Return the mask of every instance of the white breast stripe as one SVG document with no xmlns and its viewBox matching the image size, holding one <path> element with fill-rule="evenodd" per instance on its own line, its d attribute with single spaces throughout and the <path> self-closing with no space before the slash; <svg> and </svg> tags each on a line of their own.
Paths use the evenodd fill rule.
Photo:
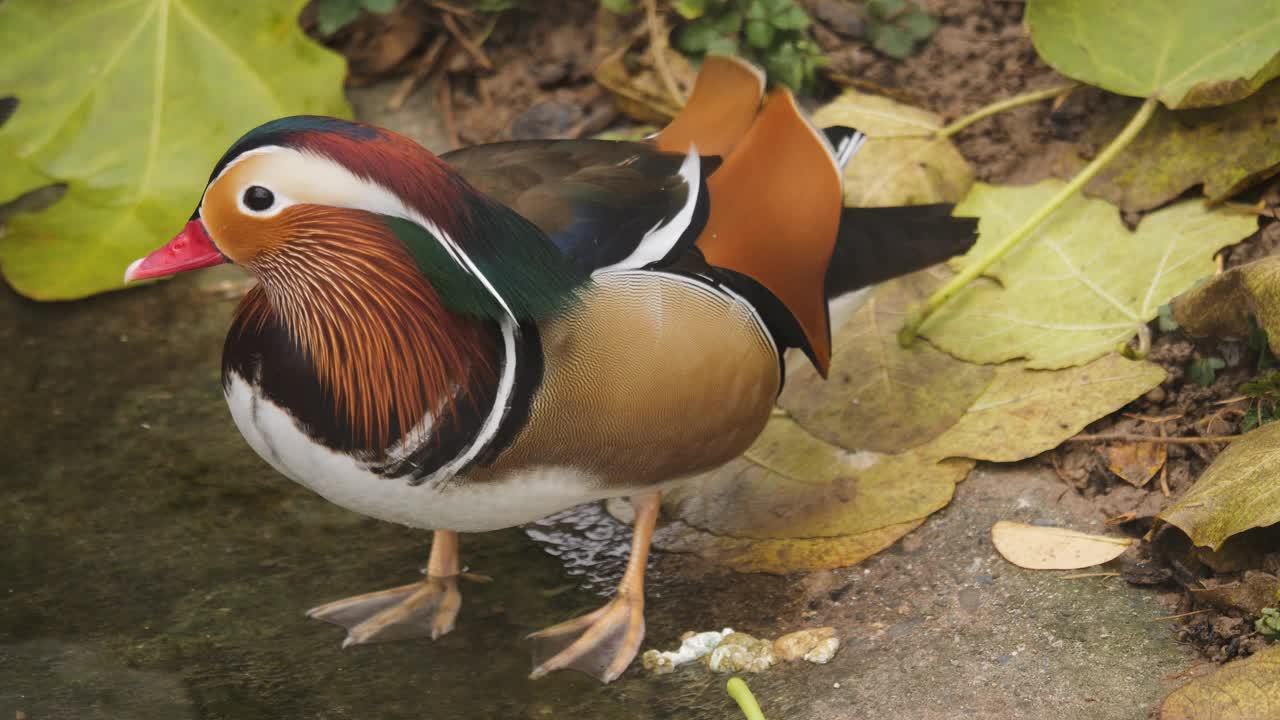
<svg viewBox="0 0 1280 720">
<path fill-rule="evenodd" d="M 645 234 L 633 252 L 620 261 L 596 270 L 593 275 L 598 275 L 605 272 L 640 268 L 660 260 L 667 255 L 680 239 L 691 224 L 699 196 L 702 191 L 701 180 L 700 157 L 695 146 L 691 144 L 690 149 L 678 171 L 679 176 L 684 180 L 688 190 L 684 205 L 677 214 L 665 223 L 660 222 Z"/>
<path fill-rule="evenodd" d="M 502 326 L 504 353 L 502 373 L 497 390 L 494 403 L 487 416 L 484 423 L 470 445 L 462 453 L 429 477 L 427 483 L 433 484 L 439 481 L 447 482 L 475 458 L 494 438 L 509 407 L 511 396 L 514 388 L 517 363 L 515 339 L 519 329 L 512 319 L 504 319 Z"/>
</svg>

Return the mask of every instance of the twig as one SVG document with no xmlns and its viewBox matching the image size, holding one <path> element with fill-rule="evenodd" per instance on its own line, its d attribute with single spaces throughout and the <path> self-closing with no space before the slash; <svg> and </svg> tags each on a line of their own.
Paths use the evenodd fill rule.
<svg viewBox="0 0 1280 720">
<path fill-rule="evenodd" d="M 936 132 L 936 137 L 943 138 L 948 138 L 975 123 L 983 119 L 1020 106 L 1065 95 L 1081 85 L 1077 82 L 1068 83 L 1008 98 L 986 106 L 947 125 Z"/>
<path fill-rule="evenodd" d="M 1122 574 L 1119 572 L 1111 571 L 1109 572 L 1080 573 L 1060 576 L 1060 579 L 1078 579 L 1094 577 L 1118 577 Z"/>
<path fill-rule="evenodd" d="M 1124 417 L 1144 422 L 1153 423 L 1162 423 L 1182 418 L 1182 413 L 1171 415 L 1156 417 L 1146 416 L 1133 413 L 1121 413 Z"/>
<path fill-rule="evenodd" d="M 449 42 L 450 38 L 447 34 L 438 34 L 424 54 L 420 57 L 412 70 L 403 80 L 395 92 L 387 101 L 386 108 L 393 111 L 400 109 L 414 90 L 433 70 Z"/>
<path fill-rule="evenodd" d="M 1114 516 L 1106 518 L 1104 521 L 1104 526 L 1116 526 L 1131 522 L 1137 519 L 1137 515 L 1135 511 L 1127 511 L 1127 512 Z"/>
<path fill-rule="evenodd" d="M 894 99 L 907 104 L 916 105 L 923 104 L 920 98 L 908 91 L 896 88 L 886 87 L 865 79 L 852 76 L 830 69 L 830 65 L 825 65 L 819 70 L 829 79 L 833 82 L 844 87 L 849 87 Z"/>
<path fill-rule="evenodd" d="M 441 0 L 428 0 L 429 5 L 450 14 L 465 17 L 473 17 L 474 13 L 468 9 L 456 6 Z"/>
<path fill-rule="evenodd" d="M 1167 498 L 1170 497 L 1170 489 L 1168 483 L 1168 460 L 1167 455 L 1161 464 L 1160 473 L 1160 487 L 1163 497 Z M 1162 422 L 1158 424 L 1160 438 L 1167 439 L 1166 425 Z"/>
<path fill-rule="evenodd" d="M 646 22 L 650 37 L 649 48 L 657 72 L 675 103 L 679 106 L 683 106 L 686 99 L 676 83 L 666 58 L 664 51 L 668 46 L 657 12 L 656 0 L 645 0 Z"/>
<path fill-rule="evenodd" d="M 488 77 L 478 77 L 476 84 L 477 90 L 482 102 L 482 106 L 486 115 L 494 113 L 495 108 L 492 93 L 489 87 Z"/>
<path fill-rule="evenodd" d="M 1242 395 L 1238 395 L 1232 397 L 1210 403 L 1212 405 L 1225 405 L 1234 403 L 1242 400 L 1246 400 L 1249 396 Z"/>
<path fill-rule="evenodd" d="M 915 340 L 920 328 L 928 317 L 957 293 L 982 274 L 1028 236 L 1043 222 L 1090 181 L 1134 140 L 1153 115 L 1159 101 L 1153 96 L 1145 101 L 1122 131 L 1086 166 L 1030 217 L 986 254 L 967 263 L 963 270 L 927 298 L 922 305 L 917 305 L 908 311 L 907 318 L 898 336 L 901 345 L 909 345 Z"/>
<path fill-rule="evenodd" d="M 439 100 L 445 125 L 446 135 L 451 145 L 450 149 L 457 149 L 462 144 L 458 135 L 452 100 L 452 89 L 448 73 L 441 73 L 439 87 Z"/>
<path fill-rule="evenodd" d="M 1139 442 L 1194 445 L 1199 444 L 1214 444 L 1234 441 L 1242 437 L 1241 435 L 1194 437 L 1169 437 L 1151 436 L 1132 433 L 1105 433 L 1103 434 L 1082 434 L 1069 438 L 1064 442 Z"/>
<path fill-rule="evenodd" d="M 1150 620 L 1147 622 L 1157 622 L 1171 620 L 1209 612 L 1209 609 L 1202 609 L 1194 611 L 1173 615 L 1158 617 Z"/>
<path fill-rule="evenodd" d="M 467 37 L 451 14 L 444 14 L 443 23 L 446 29 L 474 61 L 485 70 L 492 70 L 493 66 L 491 61 L 476 42 Z M 487 38 L 488 33 L 484 32 L 477 37 Z"/>
<path fill-rule="evenodd" d="M 1223 202 L 1219 204 L 1219 208 L 1224 212 L 1231 214 L 1249 215 L 1276 218 L 1277 214 L 1275 208 L 1268 208 L 1261 199 L 1258 203 L 1252 204 L 1233 202 Z"/>
</svg>

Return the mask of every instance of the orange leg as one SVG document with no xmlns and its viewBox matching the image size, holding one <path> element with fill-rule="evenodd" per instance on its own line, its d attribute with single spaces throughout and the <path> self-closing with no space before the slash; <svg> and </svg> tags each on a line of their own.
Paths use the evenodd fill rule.
<svg viewBox="0 0 1280 720">
<path fill-rule="evenodd" d="M 605 606 L 593 612 L 532 634 L 536 666 L 530 677 L 537 678 L 559 669 L 576 669 L 607 683 L 621 675 L 637 654 L 644 636 L 644 577 L 650 545 L 660 505 L 658 492 L 631 498 L 636 511 L 630 558 L 615 595 Z"/>
<path fill-rule="evenodd" d="M 343 646 L 424 636 L 436 639 L 452 630 L 461 604 L 461 597 L 457 587 L 459 571 L 458 552 L 458 532 L 438 529 L 434 535 L 428 562 L 427 579 L 402 586 L 334 601 L 311 609 L 306 613 L 310 617 L 339 625 L 349 630 Z"/>
</svg>

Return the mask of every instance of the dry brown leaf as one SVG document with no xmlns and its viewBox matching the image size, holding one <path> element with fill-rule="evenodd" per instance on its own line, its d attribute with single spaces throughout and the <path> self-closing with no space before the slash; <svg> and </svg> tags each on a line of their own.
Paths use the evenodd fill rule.
<svg viewBox="0 0 1280 720">
<path fill-rule="evenodd" d="M 1274 143 L 1274 121 L 1280 109 L 1280 82 L 1271 82 L 1250 97 L 1225 107 L 1196 110 L 1172 111 L 1161 106 L 1133 143 L 1103 169 L 1083 190 L 1089 196 L 1103 198 L 1128 211 L 1144 211 L 1166 204 L 1200 183 L 1210 202 L 1216 204 L 1274 175 L 1280 162 L 1280 144 Z M 1068 180 L 1096 156 L 1098 150 L 1118 134 L 1136 110 L 1136 103 L 1116 106 L 1099 118 L 1078 145 L 1061 146 L 1054 174 Z"/>
<path fill-rule="evenodd" d="M 1252 317 L 1265 332 L 1271 347 L 1280 347 L 1280 257 L 1268 256 L 1214 276 L 1204 283 L 1178 296 L 1173 303 L 1173 317 L 1186 332 L 1196 336 L 1211 336 L 1228 339 L 1249 337 Z"/>
<path fill-rule="evenodd" d="M 997 551 L 1009 562 L 1026 569 L 1055 569 L 1062 570 L 1079 569 L 1102 564 L 1116 558 L 1132 544 L 1130 539 L 1087 534 L 1063 528 L 1032 525 L 1008 521 L 999 521 L 991 528 L 992 540 Z"/>
<path fill-rule="evenodd" d="M 1151 480 L 1165 463 L 1167 456 L 1167 446 L 1163 443 L 1131 443 L 1122 445 L 1104 447 L 1101 451 L 1107 463 L 1108 469 L 1117 476 L 1136 487 L 1142 487 Z"/>
<path fill-rule="evenodd" d="M 1222 609 L 1239 609 L 1251 615 L 1258 615 L 1263 608 L 1275 605 L 1277 600 L 1277 593 L 1280 589 L 1280 578 L 1270 573 L 1252 570 L 1245 572 L 1240 580 L 1218 584 L 1204 588 L 1190 588 L 1192 595 L 1200 601 Z"/>
<path fill-rule="evenodd" d="M 597 66 L 593 77 L 612 94 L 619 109 L 625 114 L 638 122 L 665 125 L 680 111 L 682 105 L 672 95 L 657 72 L 648 61 L 648 54 L 633 57 L 638 61 L 633 68 L 628 65 L 627 48 L 623 47 L 610 55 Z M 687 93 L 692 86 L 694 71 L 688 60 L 674 50 L 666 49 L 665 56 L 677 83 L 683 85 L 682 90 Z"/>
</svg>

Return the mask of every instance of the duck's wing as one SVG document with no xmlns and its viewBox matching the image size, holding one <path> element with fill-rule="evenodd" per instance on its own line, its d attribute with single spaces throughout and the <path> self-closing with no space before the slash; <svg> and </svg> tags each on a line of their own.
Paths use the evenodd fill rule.
<svg viewBox="0 0 1280 720">
<path fill-rule="evenodd" d="M 708 210 L 706 178 L 719 164 L 719 158 L 702 156 L 693 151 L 682 153 L 666 152 L 650 144 L 596 140 L 549 140 L 495 143 L 461 149 L 442 156 L 471 186 L 511 209 L 541 229 L 563 255 L 587 273 L 616 269 L 629 269 L 669 263 L 691 248 L 705 222 Z"/>
</svg>

